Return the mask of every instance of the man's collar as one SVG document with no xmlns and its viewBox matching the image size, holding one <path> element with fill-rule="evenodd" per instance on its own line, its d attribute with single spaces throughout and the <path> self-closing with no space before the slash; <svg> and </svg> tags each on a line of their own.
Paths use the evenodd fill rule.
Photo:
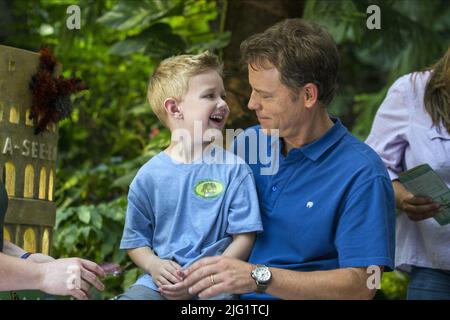
<svg viewBox="0 0 450 320">
<path fill-rule="evenodd" d="M 319 158 L 330 148 L 334 145 L 348 132 L 339 119 L 335 117 L 330 116 L 330 119 L 335 123 L 323 136 L 316 140 L 311 143 L 301 147 L 290 150 L 289 154 L 298 155 L 296 154 L 302 153 L 306 157 L 313 161 L 315 161 Z"/>
</svg>

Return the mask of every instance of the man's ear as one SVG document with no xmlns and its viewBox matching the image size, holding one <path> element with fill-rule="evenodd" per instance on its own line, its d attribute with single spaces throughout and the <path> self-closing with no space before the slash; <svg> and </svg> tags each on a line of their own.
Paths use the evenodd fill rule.
<svg viewBox="0 0 450 320">
<path fill-rule="evenodd" d="M 318 100 L 318 86 L 312 83 L 307 83 L 303 88 L 304 93 L 303 97 L 304 101 L 304 105 L 306 108 L 310 108 L 314 106 Z"/>
<path fill-rule="evenodd" d="M 177 119 L 182 119 L 183 117 L 181 110 L 178 105 L 177 101 L 173 98 L 167 98 L 164 102 L 164 106 L 169 116 Z"/>
</svg>

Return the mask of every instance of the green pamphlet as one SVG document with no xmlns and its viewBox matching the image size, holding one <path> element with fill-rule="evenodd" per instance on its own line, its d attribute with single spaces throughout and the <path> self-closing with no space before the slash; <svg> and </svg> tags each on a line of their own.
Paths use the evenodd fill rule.
<svg viewBox="0 0 450 320">
<path fill-rule="evenodd" d="M 413 195 L 431 197 L 435 203 L 439 203 L 441 207 L 438 213 L 433 218 L 442 226 L 450 223 L 450 189 L 436 172 L 427 164 L 421 165 L 399 174 L 399 180 Z"/>
</svg>

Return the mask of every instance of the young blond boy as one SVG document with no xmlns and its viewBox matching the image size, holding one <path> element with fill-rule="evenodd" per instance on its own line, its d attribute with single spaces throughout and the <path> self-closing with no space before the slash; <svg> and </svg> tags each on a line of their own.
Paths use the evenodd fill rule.
<svg viewBox="0 0 450 320">
<path fill-rule="evenodd" d="M 125 226 L 120 246 L 145 273 L 118 299 L 198 299 L 188 294 L 187 288 L 179 285 L 183 279 L 181 270 L 204 256 L 225 255 L 247 260 L 255 238 L 255 232 L 262 232 L 262 227 L 254 179 L 250 168 L 240 159 L 204 138 L 206 132 L 218 132 L 224 127 L 229 111 L 225 98 L 225 92 L 221 75 L 222 67 L 215 55 L 207 52 L 197 55 L 182 55 L 166 59 L 160 64 L 151 77 L 148 92 L 148 100 L 158 118 L 171 132 L 171 143 L 169 147 L 147 162 L 139 171 L 130 186 Z M 211 155 L 224 154 L 227 163 L 221 163 Z M 209 278 L 212 284 L 220 286 L 221 279 L 215 278 L 212 273 Z M 232 295 L 221 295 L 215 299 L 231 299 Z"/>
</svg>

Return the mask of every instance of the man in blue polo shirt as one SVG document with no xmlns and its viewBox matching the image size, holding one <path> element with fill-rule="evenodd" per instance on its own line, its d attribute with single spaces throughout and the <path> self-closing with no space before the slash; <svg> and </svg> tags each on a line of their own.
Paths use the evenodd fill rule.
<svg viewBox="0 0 450 320">
<path fill-rule="evenodd" d="M 395 207 L 393 189 L 384 165 L 374 151 L 350 134 L 338 119 L 330 117 L 326 109 L 335 94 L 338 63 L 338 52 L 332 37 L 315 24 L 296 19 L 289 19 L 275 25 L 264 32 L 253 36 L 241 44 L 242 61 L 248 66 L 249 80 L 252 90 L 248 107 L 256 112 L 260 126 L 249 128 L 236 142 L 237 147 L 252 131 L 264 129 L 269 143 L 257 142 L 257 162 L 252 164 L 252 148 L 247 145 L 244 157 L 253 170 L 256 181 L 264 230 L 257 238 L 248 263 L 224 257 L 210 257 L 199 260 L 185 271 L 186 278 L 183 284 L 191 294 L 208 297 L 224 292 L 242 294 L 242 298 L 259 299 L 372 299 L 378 283 L 371 278 L 385 270 L 392 270 L 394 266 L 394 251 Z M 271 158 L 278 164 L 271 174 L 266 174 L 260 157 L 262 148 L 270 148 L 273 142 L 281 147 L 271 151 Z M 273 135 L 277 129 L 279 137 Z"/>
</svg>

